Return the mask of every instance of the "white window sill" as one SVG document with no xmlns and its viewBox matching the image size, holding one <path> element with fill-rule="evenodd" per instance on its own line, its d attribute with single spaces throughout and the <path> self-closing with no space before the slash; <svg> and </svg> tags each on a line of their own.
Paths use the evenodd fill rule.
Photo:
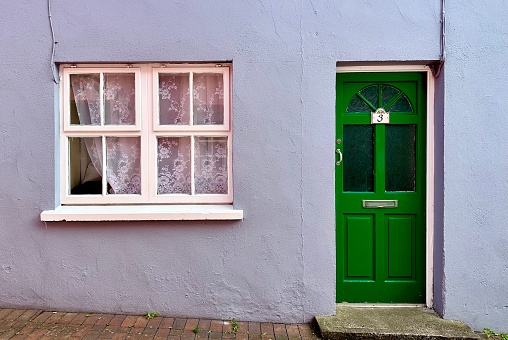
<svg viewBox="0 0 508 340">
<path fill-rule="evenodd" d="M 234 209 L 232 205 L 133 205 L 113 206 L 109 205 L 99 206 L 67 206 L 63 205 L 58 207 L 54 210 L 47 210 L 42 212 L 40 216 L 42 221 L 48 222 L 51 221 L 150 221 L 173 220 L 239 220 L 243 219 L 243 210 Z"/>
</svg>

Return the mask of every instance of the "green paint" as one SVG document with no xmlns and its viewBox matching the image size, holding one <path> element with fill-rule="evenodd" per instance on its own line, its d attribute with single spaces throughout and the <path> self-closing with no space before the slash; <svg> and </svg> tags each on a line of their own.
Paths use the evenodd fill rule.
<svg viewBox="0 0 508 340">
<path fill-rule="evenodd" d="M 335 146 L 343 153 L 343 164 L 336 166 L 337 260 L 337 302 L 425 303 L 425 222 L 426 112 L 425 75 L 418 73 L 349 73 L 337 74 L 336 137 L 342 141 Z M 391 112 L 389 125 L 370 124 L 370 113 L 379 107 Z M 370 209 L 362 207 L 362 200 L 398 200 L 398 207 Z"/>
</svg>

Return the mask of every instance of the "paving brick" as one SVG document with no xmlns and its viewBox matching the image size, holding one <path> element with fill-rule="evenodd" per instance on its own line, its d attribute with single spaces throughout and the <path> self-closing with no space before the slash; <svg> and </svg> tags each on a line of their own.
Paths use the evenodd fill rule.
<svg viewBox="0 0 508 340">
<path fill-rule="evenodd" d="M 199 321 L 199 319 L 187 319 L 185 326 L 185 330 L 189 330 L 191 331 L 198 327 Z"/>
<path fill-rule="evenodd" d="M 16 320 L 17 319 L 27 311 L 22 309 L 18 309 L 16 310 L 15 310 L 7 316 L 7 320 L 12 321 Z"/>
<path fill-rule="evenodd" d="M 300 338 L 300 334 L 299 332 L 298 325 L 296 324 L 287 324 L 286 327 L 287 334 L 290 339 L 293 339 Z"/>
<path fill-rule="evenodd" d="M 4 319 L 2 323 L 0 323 L 0 334 L 2 334 L 6 332 L 10 332 L 11 328 L 18 322 L 18 318 L 26 311 L 24 310 L 15 310 L 12 312 L 5 318 Z"/>
<path fill-rule="evenodd" d="M 273 323 L 263 322 L 261 324 L 261 334 L 265 336 L 268 336 L 273 338 L 274 334 L 274 330 Z"/>
<path fill-rule="evenodd" d="M 59 322 L 63 324 L 71 324 L 72 320 L 80 313 L 66 313 L 60 320 Z"/>
<path fill-rule="evenodd" d="M 109 325 L 110 321 L 114 318 L 114 315 L 112 314 L 103 314 L 98 320 L 95 325 L 101 325 L 105 326 Z"/>
<path fill-rule="evenodd" d="M 181 337 L 182 333 L 183 335 L 184 329 L 178 329 L 172 328 L 170 331 L 170 336 L 176 336 Z"/>
<path fill-rule="evenodd" d="M 232 323 L 229 321 L 224 321 L 223 324 L 223 333 L 225 334 L 226 338 L 230 338 L 231 334 L 235 334 L 232 332 L 234 332 Z"/>
<path fill-rule="evenodd" d="M 298 324 L 298 326 L 300 334 L 300 338 L 305 339 L 315 339 L 316 337 L 310 325 L 308 324 Z"/>
<path fill-rule="evenodd" d="M 37 323 L 41 324 L 45 322 L 49 317 L 53 315 L 53 313 L 51 312 L 42 312 L 42 313 L 38 315 L 35 319 L 31 320 L 35 323 Z"/>
<path fill-rule="evenodd" d="M 140 328 L 144 329 L 148 323 L 149 321 L 146 317 L 142 316 L 139 316 L 134 324 L 134 328 Z"/>
<path fill-rule="evenodd" d="M 247 333 L 248 331 L 248 322 L 236 321 L 238 325 L 237 334 L 240 333 Z"/>
<path fill-rule="evenodd" d="M 102 314 L 87 314 L 84 316 L 89 315 L 86 319 L 82 324 L 83 325 L 88 325 L 93 326 L 102 316 Z"/>
<path fill-rule="evenodd" d="M 133 327 L 138 317 L 139 316 L 135 316 L 129 315 L 124 320 L 121 325 L 121 327 Z"/>
<path fill-rule="evenodd" d="M 175 318 L 167 317 L 163 317 L 162 321 L 159 327 L 160 328 L 172 328 Z"/>
<path fill-rule="evenodd" d="M 118 332 L 113 335 L 112 340 L 124 340 L 127 335 L 127 333 L 118 333 Z"/>
<path fill-rule="evenodd" d="M 208 338 L 208 331 L 210 330 L 211 320 L 205 319 L 199 319 L 198 325 L 199 331 L 196 335 L 196 338 L 205 339 L 203 338 Z"/>
<path fill-rule="evenodd" d="M 278 324 L 273 324 L 273 328 L 275 336 L 287 336 L 287 333 L 285 324 L 284 324 L 276 323 Z"/>
<path fill-rule="evenodd" d="M 139 339 L 144 330 L 144 328 L 141 328 L 133 327 L 126 338 L 129 339 Z"/>
<path fill-rule="evenodd" d="M 32 317 L 37 315 L 42 311 L 36 310 L 26 310 L 23 314 L 16 319 L 14 324 L 12 324 L 10 328 L 13 330 L 15 330 L 14 334 L 15 334 L 23 328 L 28 324 L 29 324 Z M 3 338 L 7 338 L 7 336 L 5 333 L 1 333 Z"/>
<path fill-rule="evenodd" d="M 55 338 L 60 339 L 66 339 L 75 335 L 75 334 L 78 330 L 79 329 L 75 327 L 77 326 L 63 325 L 63 327 L 61 327 L 57 330 L 59 331 L 52 334 L 55 334 Z"/>
<path fill-rule="evenodd" d="M 47 330 L 45 329 L 37 329 L 29 335 L 28 336 L 26 339 L 29 340 L 38 340 L 43 337 L 43 336 Z"/>
<path fill-rule="evenodd" d="M 72 325 L 81 325 L 89 318 L 85 315 L 90 315 L 86 313 L 78 313 L 71 321 L 69 324 Z"/>
<path fill-rule="evenodd" d="M 115 315 L 113 318 L 109 323 L 109 327 L 113 328 L 114 327 L 119 328 L 126 318 L 128 316 L 124 315 Z"/>
<path fill-rule="evenodd" d="M 183 330 L 187 321 L 187 319 L 183 318 L 175 318 L 173 325 L 173 330 Z"/>
<path fill-rule="evenodd" d="M 36 329 L 37 329 L 39 325 L 35 323 L 32 322 L 30 323 L 18 331 L 15 336 L 14 335 L 11 339 L 17 340 L 20 339 L 25 339 L 31 333 Z"/>
<path fill-rule="evenodd" d="M 91 330 L 81 339 L 86 340 L 93 340 L 97 339 L 100 333 L 99 331 L 95 330 Z"/>
<path fill-rule="evenodd" d="M 195 339 L 196 337 L 196 333 L 192 332 L 194 331 L 188 329 L 184 329 L 181 338 L 184 339 Z"/>
<path fill-rule="evenodd" d="M 73 335 L 73 337 L 80 338 L 84 337 L 91 329 L 93 327 L 90 325 L 81 325 L 76 331 Z"/>
<path fill-rule="evenodd" d="M 223 333 L 222 339 L 234 339 L 236 338 L 236 334 L 232 332 L 229 330 L 224 332 Z"/>
<path fill-rule="evenodd" d="M 59 322 L 61 318 L 65 315 L 65 313 L 59 312 L 52 312 L 52 315 L 44 322 L 46 323 L 55 324 Z"/>
<path fill-rule="evenodd" d="M 211 320 L 210 329 L 211 332 L 217 332 L 222 333 L 223 331 L 224 322 L 219 320 Z"/>
<path fill-rule="evenodd" d="M 257 335 L 261 334 L 261 324 L 258 322 L 248 322 L 248 330 L 249 334 L 253 336 L 253 335 Z"/>
<path fill-rule="evenodd" d="M 161 317 L 156 317 L 152 319 L 147 323 L 147 324 L 144 331 L 144 334 L 146 334 L 154 336 L 156 333 L 161 323 L 163 318 Z"/>
<path fill-rule="evenodd" d="M 69 339 L 73 340 L 94 339 L 149 339 L 194 340 L 198 339 L 227 340 L 318 340 L 309 324 L 292 324 L 248 322 L 237 322 L 238 327 L 235 333 L 231 332 L 233 328 L 232 322 L 217 320 L 156 317 L 148 320 L 143 316 L 134 316 L 107 314 L 93 314 L 87 317 L 82 313 L 43 312 L 39 310 L 22 310 L 0 309 L 0 325 L 4 330 L 0 335 L 0 339 L 16 340 L 21 339 Z M 200 328 L 197 333 L 192 332 L 196 327 Z"/>
<path fill-rule="evenodd" d="M 185 330 L 181 337 L 181 340 L 194 340 L 196 336 L 196 334 L 191 331 Z"/>
<path fill-rule="evenodd" d="M 158 340 L 165 339 L 169 336 L 171 328 L 159 328 L 156 333 L 154 337 L 154 339 Z"/>
<path fill-rule="evenodd" d="M 211 331 L 209 334 L 209 339 L 222 339 L 222 337 L 223 333 L 221 332 L 217 332 Z"/>
<path fill-rule="evenodd" d="M 17 330 L 13 328 L 10 329 L 0 335 L 0 339 L 10 339 L 16 334 Z"/>
<path fill-rule="evenodd" d="M 14 309 L 0 309 L 0 323 L 1 323 L 3 319 L 7 317 L 8 315 L 14 311 Z"/>
<path fill-rule="evenodd" d="M 117 328 L 113 329 L 106 327 L 99 335 L 98 339 L 110 339 L 114 336 L 116 329 Z"/>
</svg>

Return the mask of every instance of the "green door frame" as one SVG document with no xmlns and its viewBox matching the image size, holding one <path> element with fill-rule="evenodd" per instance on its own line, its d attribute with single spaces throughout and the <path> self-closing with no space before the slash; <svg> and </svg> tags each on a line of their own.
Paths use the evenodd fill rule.
<svg viewBox="0 0 508 340">
<path fill-rule="evenodd" d="M 425 305 L 430 308 L 433 307 L 433 281 L 434 277 L 433 273 L 434 261 L 433 255 L 434 249 L 434 161 L 435 157 L 434 150 L 434 94 L 435 84 L 433 75 L 429 67 L 424 65 L 400 65 L 378 66 L 337 66 L 336 73 L 350 73 L 359 72 L 363 73 L 372 72 L 421 72 L 427 75 L 427 113 L 426 154 L 426 222 L 426 262 L 425 266 L 426 280 L 425 288 L 426 298 Z"/>
</svg>

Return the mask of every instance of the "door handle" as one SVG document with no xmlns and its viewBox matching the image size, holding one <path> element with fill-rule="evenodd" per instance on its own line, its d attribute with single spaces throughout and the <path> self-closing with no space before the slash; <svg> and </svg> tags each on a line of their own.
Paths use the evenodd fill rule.
<svg viewBox="0 0 508 340">
<path fill-rule="evenodd" d="M 339 155 L 339 159 L 336 163 L 336 166 L 339 166 L 341 163 L 343 159 L 343 156 L 340 149 L 336 149 L 336 153 Z"/>
</svg>

